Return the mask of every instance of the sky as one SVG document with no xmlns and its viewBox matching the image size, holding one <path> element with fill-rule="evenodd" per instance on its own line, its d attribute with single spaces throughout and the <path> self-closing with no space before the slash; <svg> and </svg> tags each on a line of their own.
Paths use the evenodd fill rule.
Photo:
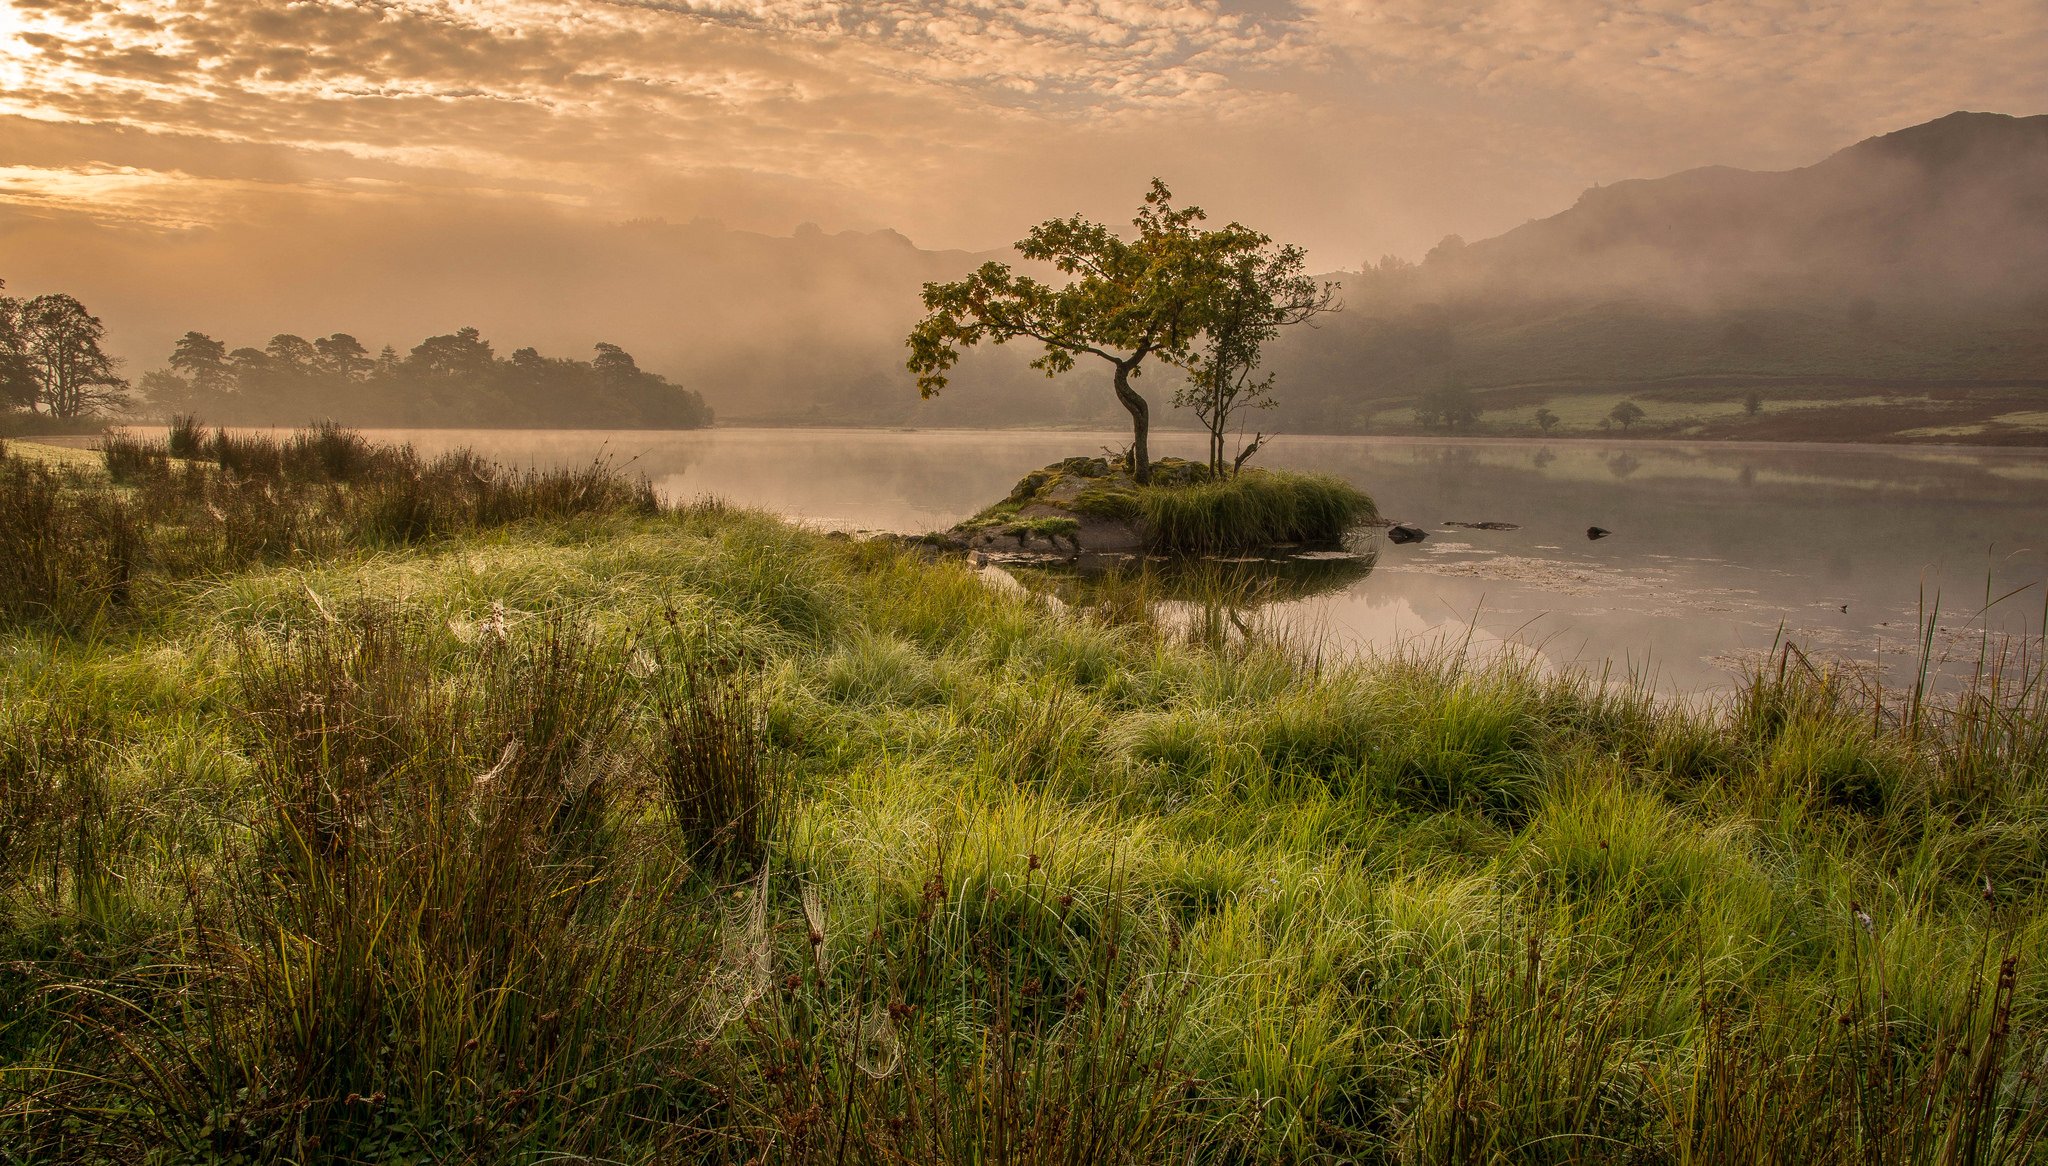
<svg viewBox="0 0 2048 1166">
<path fill-rule="evenodd" d="M 1565 208 L 1588 186 L 1716 163 L 1771 170 L 1807 164 L 1857 140 L 1965 108 L 2022 114 L 2048 111 L 2048 5 L 2039 0 L 1776 2 L 1753 0 L 1056 0 L 969 4 L 900 0 L 327 0 L 0 0 L 0 204 L 20 225 L 78 219 L 138 232 L 188 232 L 253 221 L 330 221 L 398 215 L 546 215 L 604 222 L 707 219 L 778 235 L 810 221 L 828 230 L 895 228 L 926 248 L 1002 247 L 1043 217 L 1078 212 L 1122 222 L 1154 174 L 1213 213 L 1306 245 L 1320 267 L 1350 267 L 1388 252 L 1415 258 L 1446 233 L 1483 237 Z"/>
</svg>

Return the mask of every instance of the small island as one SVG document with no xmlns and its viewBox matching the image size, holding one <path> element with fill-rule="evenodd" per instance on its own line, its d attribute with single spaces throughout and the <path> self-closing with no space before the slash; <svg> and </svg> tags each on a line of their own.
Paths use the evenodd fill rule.
<svg viewBox="0 0 2048 1166">
<path fill-rule="evenodd" d="M 1005 497 L 938 537 L 952 547 L 1060 556 L 1090 554 L 1237 555 L 1335 547 L 1352 528 L 1379 517 L 1370 496 L 1332 475 L 1249 469 L 1221 478 L 1204 464 L 1170 457 L 1154 461 L 1142 483 L 1125 457 L 1071 457 L 1026 474 Z"/>
</svg>

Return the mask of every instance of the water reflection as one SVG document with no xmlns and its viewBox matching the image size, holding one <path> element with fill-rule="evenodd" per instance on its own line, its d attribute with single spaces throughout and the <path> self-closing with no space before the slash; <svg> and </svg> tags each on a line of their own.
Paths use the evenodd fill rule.
<svg viewBox="0 0 2048 1166">
<path fill-rule="evenodd" d="M 1196 642 L 1217 646 L 1260 635 L 1286 635 L 1298 629 L 1272 626 L 1270 616 L 1304 602 L 1361 585 L 1371 573 L 1378 557 L 1376 548 L 1360 553 L 1334 552 L 1275 557 L 1220 560 L 1185 560 L 1130 558 L 1085 560 L 1073 565 L 1013 563 L 1002 568 L 1028 590 L 1107 623 L 1120 625 L 1156 621 Z"/>
</svg>

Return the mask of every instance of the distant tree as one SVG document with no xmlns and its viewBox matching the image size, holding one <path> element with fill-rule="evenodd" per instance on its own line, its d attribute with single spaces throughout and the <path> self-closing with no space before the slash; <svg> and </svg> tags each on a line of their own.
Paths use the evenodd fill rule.
<svg viewBox="0 0 2048 1166">
<path fill-rule="evenodd" d="M 1763 399 L 1759 391 L 1751 390 L 1745 397 L 1743 403 L 1743 411 L 1746 416 L 1754 417 L 1761 413 L 1763 406 Z"/>
<path fill-rule="evenodd" d="M 1456 430 L 1469 427 L 1477 422 L 1481 410 L 1468 391 L 1454 383 L 1426 395 L 1417 403 L 1416 416 L 1419 423 L 1429 428 L 1441 427 Z"/>
<path fill-rule="evenodd" d="M 1273 408 L 1273 373 L 1254 380 L 1264 345 L 1284 326 L 1302 323 L 1334 309 L 1335 284 L 1320 284 L 1305 273 L 1305 251 L 1296 245 L 1262 246 L 1237 256 L 1218 285 L 1204 325 L 1203 340 L 1189 364 L 1187 381 L 1174 397 L 1174 406 L 1192 408 L 1209 433 L 1209 467 L 1216 477 L 1234 473 L 1265 444 L 1266 435 L 1258 432 L 1225 464 L 1225 453 L 1233 420 L 1245 410 Z"/>
<path fill-rule="evenodd" d="M 189 331 L 176 342 L 168 364 L 172 371 L 187 379 L 195 390 L 204 393 L 226 392 L 231 379 L 226 343 L 196 331 Z"/>
<path fill-rule="evenodd" d="M 104 325 L 73 297 L 59 293 L 34 297 L 21 306 L 22 350 L 26 356 L 36 385 L 36 400 L 50 416 L 69 420 L 116 409 L 127 403 L 128 382 L 116 374 L 117 361 L 103 351 Z"/>
<path fill-rule="evenodd" d="M 229 351 L 225 362 L 237 392 L 252 395 L 263 393 L 265 386 L 264 379 L 269 370 L 269 358 L 264 350 L 245 346 Z"/>
<path fill-rule="evenodd" d="M 491 346 L 474 327 L 466 327 L 453 334 L 429 337 L 411 350 L 407 362 L 413 371 L 436 379 L 472 379 L 481 377 L 490 371 L 494 360 Z"/>
<path fill-rule="evenodd" d="M 1044 351 L 1030 364 L 1050 377 L 1072 370 L 1081 355 L 1096 357 L 1111 365 L 1113 392 L 1133 424 L 1132 471 L 1139 482 L 1149 482 L 1149 402 L 1131 385 L 1150 357 L 1186 366 L 1235 259 L 1264 247 L 1270 240 L 1235 223 L 1216 231 L 1197 227 L 1206 217 L 1198 207 L 1175 208 L 1167 185 L 1155 178 L 1133 222 L 1138 237 L 1127 241 L 1109 227 L 1076 216 L 1042 222 L 1015 246 L 1024 259 L 1050 264 L 1073 280 L 1057 289 L 993 260 L 962 281 L 925 284 L 922 299 L 928 313 L 910 332 L 908 368 L 916 374 L 920 394 L 928 399 L 945 389 L 962 347 L 1022 339 L 1038 343 Z"/>
<path fill-rule="evenodd" d="M 0 407 L 33 408 L 39 396 L 39 388 L 35 377 L 33 364 L 28 353 L 22 301 L 11 297 L 0 296 Z"/>
<path fill-rule="evenodd" d="M 367 377 L 375 366 L 364 345 L 351 335 L 338 332 L 314 341 L 316 367 L 326 376 L 348 382 L 360 381 Z"/>
<path fill-rule="evenodd" d="M 1645 418 L 1645 411 L 1631 400 L 1624 400 L 1613 407 L 1607 415 L 1608 419 L 1622 427 L 1625 431 L 1631 428 L 1633 424 Z"/>
<path fill-rule="evenodd" d="M 281 376 L 308 376 L 318 371 L 318 351 L 312 342 L 294 334 L 279 334 L 272 337 L 264 349 L 270 371 Z"/>
<path fill-rule="evenodd" d="M 613 344 L 601 342 L 595 345 L 595 357 L 592 362 L 592 366 L 606 384 L 616 384 L 629 382 L 638 378 L 642 374 L 634 358 L 622 348 Z"/>
<path fill-rule="evenodd" d="M 1540 407 L 1535 411 L 1534 419 L 1540 430 L 1547 433 L 1556 427 L 1560 420 L 1558 416 L 1546 407 Z"/>
</svg>

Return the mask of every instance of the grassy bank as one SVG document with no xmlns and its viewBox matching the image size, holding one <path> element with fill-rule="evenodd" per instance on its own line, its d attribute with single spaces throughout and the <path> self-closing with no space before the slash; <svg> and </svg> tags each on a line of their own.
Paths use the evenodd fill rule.
<svg viewBox="0 0 2048 1166">
<path fill-rule="evenodd" d="M 61 603 L 15 602 L 0 656 L 0 1161 L 1413 1162 L 2023 1162 L 2040 1160 L 2048 940 L 2048 709 L 2024 664 L 1950 706 L 1888 713 L 1788 653 L 1720 710 L 1689 710 L 1571 679 L 1407 657 L 1320 668 L 1256 637 L 1189 643 L 1121 604 L 1065 611 L 881 545 L 835 541 L 715 504 L 666 510 L 598 467 L 582 480 L 423 464 L 388 450 L 351 476 L 169 457 L 106 478 L 66 477 L 39 511 L 49 471 L 8 463 L 0 531 L 89 566 L 125 545 L 125 591 L 93 574 Z M 233 532 L 258 530 L 256 497 L 298 524 L 286 543 Z M 394 538 L 388 516 L 410 489 L 433 519 Z"/>
</svg>

